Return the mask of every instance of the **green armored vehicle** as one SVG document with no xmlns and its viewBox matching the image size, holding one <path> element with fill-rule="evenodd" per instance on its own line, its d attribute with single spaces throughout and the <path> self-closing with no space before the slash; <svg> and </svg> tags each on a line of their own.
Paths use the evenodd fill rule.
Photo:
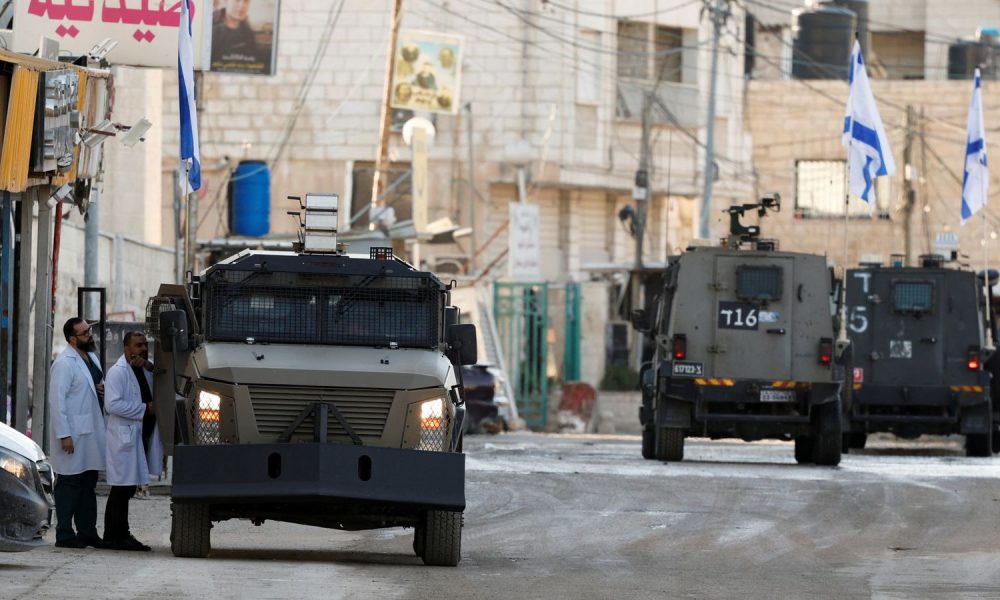
<svg viewBox="0 0 1000 600">
<path fill-rule="evenodd" d="M 310 195 L 306 198 L 303 242 L 297 252 L 244 251 L 207 269 L 184 286 L 164 284 L 149 304 L 147 322 L 157 341 L 156 403 L 159 423 L 178 423 L 176 440 L 165 440 L 173 458 L 171 551 L 178 557 L 204 557 L 210 553 L 210 532 L 213 521 L 240 518 L 259 524 L 274 520 L 347 530 L 408 526 L 415 529 L 413 549 L 426 564 L 455 566 L 459 561 L 465 500 L 462 443 L 463 395 L 460 366 L 476 361 L 475 326 L 458 324 L 458 310 L 450 305 L 450 286 L 394 257 L 391 248 L 373 248 L 367 256 L 345 254 L 335 241 L 336 195 Z"/>
<path fill-rule="evenodd" d="M 668 461 L 682 461 L 686 437 L 794 440 L 797 462 L 838 465 L 842 441 L 840 378 L 834 371 L 834 332 L 831 314 L 831 273 L 823 256 L 777 251 L 775 241 L 760 239 L 759 227 L 741 225 L 740 218 L 750 209 L 764 217 L 767 210 L 780 210 L 780 198 L 776 195 L 756 203 L 730 207 L 730 236 L 719 247 L 694 247 L 669 261 L 663 286 L 647 309 L 633 314 L 633 326 L 655 339 L 655 355 L 650 367 L 642 373 L 643 402 L 639 416 L 643 428 L 642 457 Z"/>
</svg>

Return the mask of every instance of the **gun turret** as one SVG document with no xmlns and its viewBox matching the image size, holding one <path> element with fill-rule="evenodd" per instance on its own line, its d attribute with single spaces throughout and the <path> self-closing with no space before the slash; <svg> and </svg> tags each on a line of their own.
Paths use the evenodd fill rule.
<svg viewBox="0 0 1000 600">
<path fill-rule="evenodd" d="M 726 247 L 739 248 L 741 244 L 757 241 L 760 235 L 760 227 L 756 225 L 743 225 L 740 220 L 748 210 L 756 210 L 759 217 L 764 217 L 768 210 L 780 212 L 780 196 L 778 192 L 762 197 L 758 203 L 735 205 L 723 210 L 730 215 L 730 233 L 725 242 Z"/>
</svg>

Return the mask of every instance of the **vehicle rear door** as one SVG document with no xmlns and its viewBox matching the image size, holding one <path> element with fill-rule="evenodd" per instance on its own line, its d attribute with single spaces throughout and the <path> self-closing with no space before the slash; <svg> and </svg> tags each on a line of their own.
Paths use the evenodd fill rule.
<svg viewBox="0 0 1000 600">
<path fill-rule="evenodd" d="M 711 376 L 738 379 L 787 380 L 791 378 L 792 337 L 789 326 L 794 322 L 793 303 L 794 262 L 791 258 L 765 255 L 719 255 L 715 262 L 714 283 L 716 303 L 714 310 L 714 342 L 709 349 L 714 357 Z"/>
<path fill-rule="evenodd" d="M 871 357 L 870 382 L 883 385 L 938 385 L 942 379 L 945 344 L 943 327 L 946 321 L 941 315 L 946 293 L 940 286 L 940 273 L 909 270 L 896 275 L 878 278 L 873 284 L 877 300 L 874 326 L 872 331 L 874 352 Z"/>
</svg>

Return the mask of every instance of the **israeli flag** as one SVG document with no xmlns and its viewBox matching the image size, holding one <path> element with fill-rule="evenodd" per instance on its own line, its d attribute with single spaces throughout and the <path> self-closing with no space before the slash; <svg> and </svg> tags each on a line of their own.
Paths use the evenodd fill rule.
<svg viewBox="0 0 1000 600">
<path fill-rule="evenodd" d="M 848 170 L 848 192 L 866 201 L 874 208 L 875 193 L 873 185 L 876 177 L 895 174 L 895 167 L 888 141 L 871 89 L 863 60 L 859 43 L 855 40 L 851 57 L 849 83 L 850 87 L 845 116 L 842 142 L 848 150 L 847 166 Z"/>
<path fill-rule="evenodd" d="M 987 204 L 989 183 L 986 143 L 981 93 L 981 78 L 979 68 L 975 72 L 973 92 L 968 115 L 961 209 L 961 222 L 964 226 L 966 221 Z"/>
<path fill-rule="evenodd" d="M 187 172 L 187 179 L 182 186 L 185 193 L 199 189 L 201 185 L 200 156 L 198 145 L 198 128 L 195 101 L 193 59 L 192 26 L 190 0 L 182 0 L 178 50 L 180 117 L 180 157 L 182 166 Z"/>
</svg>

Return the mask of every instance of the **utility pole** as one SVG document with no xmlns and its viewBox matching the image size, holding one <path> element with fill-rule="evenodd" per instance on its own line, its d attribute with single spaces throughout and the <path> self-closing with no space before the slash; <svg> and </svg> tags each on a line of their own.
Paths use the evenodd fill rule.
<svg viewBox="0 0 1000 600">
<path fill-rule="evenodd" d="M 389 139 L 391 124 L 391 100 L 394 58 L 396 52 L 398 31 L 401 18 L 402 0 L 393 0 L 393 7 L 390 18 L 390 30 L 384 86 L 383 100 L 381 112 L 380 133 L 377 157 L 373 181 L 369 214 L 369 230 L 374 230 L 377 204 L 382 190 L 385 186 L 382 177 L 388 163 Z"/>
<path fill-rule="evenodd" d="M 85 247 L 84 270 L 84 287 L 97 287 L 99 283 L 99 220 L 100 196 L 103 177 L 102 168 L 98 168 L 98 176 L 92 180 L 89 201 L 85 217 Z M 94 305 L 93 294 L 87 294 L 85 300 L 85 314 L 76 316 L 87 319 L 92 315 L 100 314 Z"/>
<path fill-rule="evenodd" d="M 715 6 L 711 9 L 713 28 L 712 59 L 711 63 L 710 84 L 707 113 L 706 128 L 704 179 L 704 187 L 699 226 L 699 237 L 707 240 L 710 236 L 710 218 L 713 180 L 715 172 L 714 163 L 714 138 L 719 51 L 718 53 L 721 30 L 728 16 L 728 8 L 729 0 L 715 0 Z"/>
<path fill-rule="evenodd" d="M 913 145 L 915 125 L 915 117 L 913 105 L 906 105 L 906 123 L 904 153 L 904 246 L 905 266 L 912 266 L 912 218 L 916 195 L 913 185 L 916 170 L 913 161 Z"/>
<path fill-rule="evenodd" d="M 651 112 L 653 91 L 644 93 L 642 120 L 642 138 L 640 152 L 640 163 L 635 175 L 635 184 L 633 190 L 633 198 L 635 202 L 635 209 L 633 217 L 633 233 L 635 244 L 635 254 L 631 280 L 631 311 L 641 310 L 644 305 L 644 296 L 642 292 L 642 279 L 640 271 L 643 267 L 643 245 L 646 220 L 650 198 L 650 188 L 649 167 L 651 150 L 650 145 Z M 633 337 L 634 364 L 639 371 L 643 359 L 644 335 L 635 330 Z"/>
<path fill-rule="evenodd" d="M 466 188 L 468 195 L 468 206 L 470 233 L 470 257 L 467 272 L 474 274 L 478 273 L 477 263 L 478 259 L 477 254 L 476 215 L 475 206 L 476 202 L 475 171 L 473 137 L 473 116 L 472 105 L 471 101 L 466 103 L 465 107 L 468 113 L 467 127 L 468 179 Z"/>
</svg>

